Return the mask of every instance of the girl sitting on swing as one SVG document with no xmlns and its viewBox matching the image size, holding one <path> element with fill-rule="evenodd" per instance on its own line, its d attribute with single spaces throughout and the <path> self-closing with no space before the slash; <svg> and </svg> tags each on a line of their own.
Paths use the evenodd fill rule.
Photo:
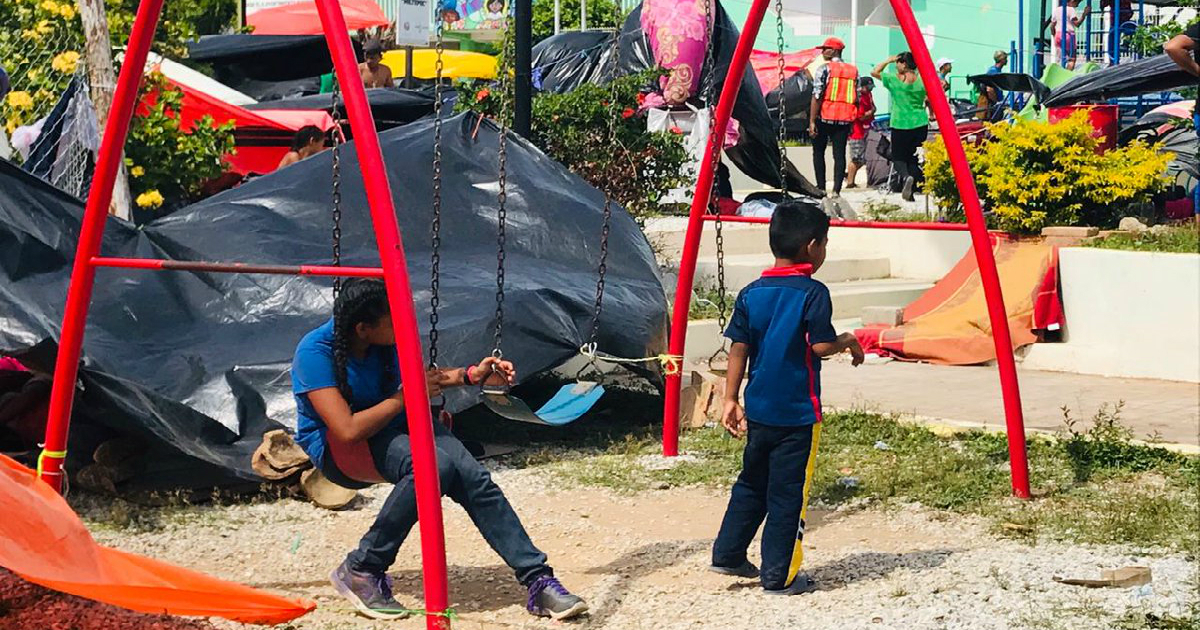
<svg viewBox="0 0 1200 630">
<path fill-rule="evenodd" d="M 345 470 L 368 462 L 347 462 L 345 445 L 364 445 L 362 457 L 370 459 L 378 476 L 395 485 L 371 527 L 330 578 L 335 588 L 365 616 L 377 619 L 401 618 L 409 614 L 393 597 L 387 572 L 417 518 L 411 451 L 404 412 L 393 328 L 383 281 L 358 278 L 345 281 L 335 301 L 333 319 L 305 335 L 296 349 L 292 371 L 293 388 L 298 411 L 297 441 L 325 476 L 339 485 L 362 488 L 362 477 L 352 478 Z M 586 602 L 568 592 L 556 579 L 544 553 L 535 547 L 507 499 L 482 466 L 441 422 L 433 422 L 441 491 L 463 507 L 489 544 L 515 572 L 518 580 L 528 589 L 527 608 L 533 615 L 564 619 L 576 616 L 587 610 Z M 431 397 L 446 388 L 467 385 L 512 383 L 515 373 L 511 362 L 489 357 L 468 368 L 429 371 L 427 379 Z"/>
</svg>

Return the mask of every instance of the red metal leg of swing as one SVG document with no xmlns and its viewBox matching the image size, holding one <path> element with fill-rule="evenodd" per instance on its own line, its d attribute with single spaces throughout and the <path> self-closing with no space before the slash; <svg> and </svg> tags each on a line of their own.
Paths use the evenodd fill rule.
<svg viewBox="0 0 1200 630">
<path fill-rule="evenodd" d="M 393 201 L 380 148 L 341 9 L 335 0 L 318 0 L 318 8 L 346 100 L 380 253 L 396 330 L 402 380 L 413 385 L 404 389 L 413 450 L 414 474 L 421 530 L 427 629 L 446 629 L 451 625 L 444 615 L 448 602 L 444 542 L 437 466 L 417 323 Z M 97 259 L 117 168 L 120 161 L 147 56 L 164 0 L 142 0 L 137 13 L 99 153 L 92 186 L 85 210 L 67 298 L 48 416 L 45 449 L 38 464 L 43 479 L 57 490 L 61 490 L 62 468 L 80 354 L 97 262 L 104 265 L 112 260 Z"/>
<path fill-rule="evenodd" d="M 669 343 L 669 353 L 674 356 L 684 356 L 688 315 L 704 215 L 707 210 L 714 177 L 714 155 L 720 152 L 730 116 L 737 97 L 749 56 L 770 0 L 754 0 L 741 33 L 718 100 L 715 114 L 714 131 L 708 139 L 705 158 L 702 162 L 690 211 L 680 264 Z M 663 455 L 671 457 L 678 455 L 681 372 L 676 370 L 666 376 L 663 429 Z"/>
<path fill-rule="evenodd" d="M 448 605 L 448 592 L 441 496 L 430 406 L 425 377 L 425 368 L 410 283 L 391 190 L 376 131 L 341 8 L 337 0 L 317 0 L 317 6 L 346 103 L 384 272 L 390 308 L 393 317 L 410 436 L 421 541 L 427 629 L 434 630 L 450 627 L 449 619 L 444 615 Z"/>
<path fill-rule="evenodd" d="M 143 0 L 139 6 L 118 80 L 112 106 L 102 139 L 91 188 L 85 207 L 66 303 L 48 412 L 44 450 L 39 460 L 40 477 L 58 491 L 62 489 L 62 464 L 65 453 L 79 360 L 89 304 L 91 299 L 95 272 L 90 260 L 98 254 L 112 196 L 112 189 L 139 89 L 140 81 L 164 0 Z"/>
<path fill-rule="evenodd" d="M 995 260 L 975 184 L 955 121 L 946 96 L 942 89 L 928 49 L 907 0 L 890 0 L 894 12 L 914 56 L 950 160 L 968 223 L 986 300 L 996 354 L 1005 411 L 1013 492 L 1017 497 L 1028 498 L 1030 494 L 1023 414 L 1010 332 Z"/>
</svg>

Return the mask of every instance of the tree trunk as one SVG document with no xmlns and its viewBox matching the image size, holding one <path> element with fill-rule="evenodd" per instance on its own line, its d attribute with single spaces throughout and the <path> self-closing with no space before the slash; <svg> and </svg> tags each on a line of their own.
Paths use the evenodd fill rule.
<svg viewBox="0 0 1200 630">
<path fill-rule="evenodd" d="M 105 12 L 104 0 L 77 0 L 82 25 L 85 37 L 85 59 L 91 91 L 91 97 L 96 109 L 97 118 L 101 129 L 105 127 L 115 91 L 116 80 L 111 51 L 110 35 Z M 127 220 L 131 219 L 130 208 L 130 195 L 126 170 L 123 159 L 120 164 L 115 183 L 109 213 Z"/>
</svg>

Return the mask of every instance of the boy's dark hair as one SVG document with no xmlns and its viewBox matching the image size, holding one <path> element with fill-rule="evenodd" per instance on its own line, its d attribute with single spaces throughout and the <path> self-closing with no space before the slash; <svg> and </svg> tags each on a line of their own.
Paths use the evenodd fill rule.
<svg viewBox="0 0 1200 630">
<path fill-rule="evenodd" d="M 830 223 L 827 215 L 814 204 L 797 201 L 786 201 L 777 205 L 772 217 L 769 228 L 769 240 L 771 251 L 776 258 L 801 261 L 809 244 L 822 241 L 827 237 Z"/>
<path fill-rule="evenodd" d="M 377 56 L 382 57 L 383 51 L 382 43 L 377 39 L 373 38 L 366 41 L 363 46 L 364 59 L 366 57 Z"/>
<path fill-rule="evenodd" d="M 318 140 L 324 140 L 324 133 L 317 126 L 311 125 L 306 125 L 295 132 L 291 145 L 291 151 L 298 151 L 305 147 L 312 142 Z"/>
<path fill-rule="evenodd" d="M 351 399 L 352 392 L 348 382 L 347 367 L 350 354 L 350 340 L 359 322 L 374 326 L 382 318 L 390 313 L 384 281 L 372 278 L 351 278 L 343 282 L 334 303 L 334 341 L 333 346 L 334 352 L 335 374 L 339 390 L 348 403 Z M 388 388 L 397 376 L 386 369 L 381 377 L 384 389 Z"/>
<path fill-rule="evenodd" d="M 903 51 L 897 55 L 897 61 L 903 63 L 911 70 L 916 70 L 917 66 L 913 54 L 909 51 Z"/>
</svg>

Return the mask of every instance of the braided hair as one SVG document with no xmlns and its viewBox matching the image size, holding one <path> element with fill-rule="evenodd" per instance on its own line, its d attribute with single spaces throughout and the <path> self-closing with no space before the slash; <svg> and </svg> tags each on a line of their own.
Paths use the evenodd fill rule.
<svg viewBox="0 0 1200 630">
<path fill-rule="evenodd" d="M 358 324 L 363 323 L 374 325 L 382 318 L 390 314 L 385 285 L 381 280 L 368 278 L 352 278 L 343 282 L 334 304 L 334 351 L 335 373 L 339 391 L 349 404 L 352 394 L 348 381 L 347 368 L 350 352 L 350 343 Z M 386 362 L 387 367 L 381 377 L 384 388 L 397 381 L 397 376 L 391 368 L 391 362 Z"/>
</svg>

